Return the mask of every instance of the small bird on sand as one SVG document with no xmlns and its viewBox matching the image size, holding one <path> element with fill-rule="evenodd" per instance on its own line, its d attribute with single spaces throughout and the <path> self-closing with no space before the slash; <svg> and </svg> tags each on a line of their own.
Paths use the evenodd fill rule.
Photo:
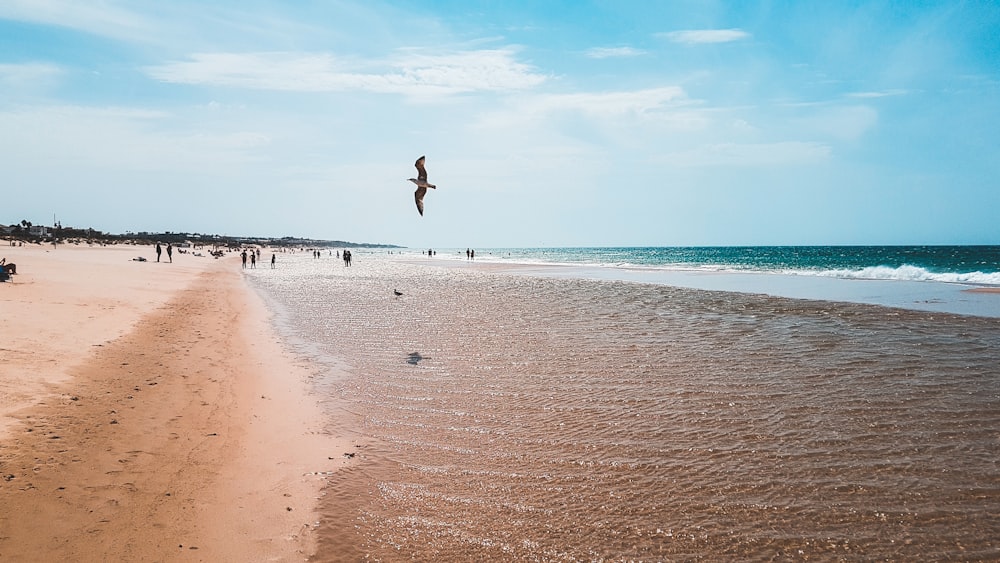
<svg viewBox="0 0 1000 563">
<path fill-rule="evenodd" d="M 414 193 L 416 205 L 419 213 L 422 217 L 424 208 L 423 199 L 428 188 L 436 189 L 436 186 L 427 182 L 427 173 L 424 164 L 425 156 L 421 156 L 416 160 L 415 165 L 418 172 L 417 178 L 409 178 L 408 180 L 412 182 L 418 186 Z"/>
</svg>

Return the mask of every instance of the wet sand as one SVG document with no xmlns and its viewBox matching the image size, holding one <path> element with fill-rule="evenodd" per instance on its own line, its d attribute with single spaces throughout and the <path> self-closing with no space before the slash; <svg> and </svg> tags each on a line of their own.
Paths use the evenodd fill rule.
<svg viewBox="0 0 1000 563">
<path fill-rule="evenodd" d="M 964 290 L 971 293 L 981 293 L 1000 294 L 1000 288 L 990 287 L 978 287 L 980 288 L 975 288 Z"/>
<path fill-rule="evenodd" d="M 999 489 L 997 466 L 999 319 L 850 303 L 777 297 L 605 280 L 521 275 L 508 267 L 397 258 L 358 251 L 350 269 L 336 261 L 289 255 L 276 270 L 254 270 L 246 278 L 276 302 L 278 325 L 305 357 L 329 368 L 330 414 L 365 440 L 357 466 L 331 476 L 322 510 L 318 560 L 440 561 L 997 560 Z"/>
<path fill-rule="evenodd" d="M 0 254 L 19 266 L 13 282 L 0 284 L 0 361 L 0 560 L 89 561 L 302 561 L 313 551 L 317 501 L 326 475 L 350 463 L 343 455 L 353 445 L 329 431 L 309 387 L 310 369 L 287 353 L 273 333 L 265 306 L 243 283 L 237 257 L 218 261 L 174 253 L 174 264 L 156 264 L 153 248 L 0 248 Z M 151 261 L 132 262 L 139 254 Z"/>
</svg>

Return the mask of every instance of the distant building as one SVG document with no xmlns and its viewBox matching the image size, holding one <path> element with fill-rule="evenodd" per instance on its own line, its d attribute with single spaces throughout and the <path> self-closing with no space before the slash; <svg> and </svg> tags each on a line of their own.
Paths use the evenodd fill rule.
<svg viewBox="0 0 1000 563">
<path fill-rule="evenodd" d="M 47 236 L 48 232 L 46 227 L 38 225 L 32 225 L 29 229 L 29 234 L 33 236 Z"/>
</svg>

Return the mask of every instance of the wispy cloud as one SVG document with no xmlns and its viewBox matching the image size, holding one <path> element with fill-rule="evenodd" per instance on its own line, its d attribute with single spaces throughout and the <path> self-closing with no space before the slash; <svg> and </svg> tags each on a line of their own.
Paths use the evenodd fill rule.
<svg viewBox="0 0 1000 563">
<path fill-rule="evenodd" d="M 824 144 L 810 142 L 789 141 L 785 142 L 737 144 L 738 143 L 718 143 L 666 154 L 661 159 L 667 164 L 678 167 L 732 166 L 767 167 L 783 165 L 793 165 L 814 164 L 828 160 L 831 154 L 831 148 Z"/>
<path fill-rule="evenodd" d="M 666 32 L 657 34 L 658 37 L 662 37 L 676 43 L 689 44 L 703 44 L 732 42 L 742 40 L 750 37 L 750 34 L 740 29 L 707 29 L 705 30 L 685 30 L 670 32 Z"/>
<path fill-rule="evenodd" d="M 329 53 L 204 53 L 192 55 L 189 60 L 171 62 L 146 68 L 146 72 L 155 79 L 167 82 L 194 84 L 209 84 L 252 89 L 309 92 L 327 92 L 353 90 L 414 95 L 450 94 L 477 91 L 505 91 L 529 88 L 544 82 L 547 77 L 534 71 L 533 67 L 515 60 L 513 51 L 508 49 L 470 51 L 448 54 L 426 54 L 407 52 L 387 60 L 377 61 L 361 61 L 338 58 Z"/>
<path fill-rule="evenodd" d="M 60 76 L 64 71 L 58 66 L 46 63 L 25 63 L 23 64 L 0 64 L 0 84 L 4 85 L 8 90 L 29 86 L 36 85 L 40 82 L 47 81 Z"/>
<path fill-rule="evenodd" d="M 114 2 L 81 2 L 74 0 L 4 0 L 0 5 L 0 18 L 21 21 L 27 21 L 74 29 L 98 35 L 122 39 L 139 37 L 150 32 L 153 27 L 148 20 L 130 11 L 116 7 Z"/>
<path fill-rule="evenodd" d="M 855 92 L 846 94 L 846 97 L 866 99 L 888 97 L 904 95 L 908 93 L 908 90 L 898 89 L 889 89 L 891 90 L 875 91 Z"/>
<path fill-rule="evenodd" d="M 538 110 L 548 112 L 566 110 L 573 110 L 594 116 L 608 116 L 639 115 L 661 110 L 687 100 L 683 89 L 676 86 L 627 91 L 596 93 L 581 93 L 540 96 L 535 99 L 532 105 Z"/>
<path fill-rule="evenodd" d="M 598 59 L 613 58 L 632 57 L 645 55 L 646 51 L 629 47 L 597 47 L 589 49 L 585 52 L 586 56 L 591 58 Z"/>
<path fill-rule="evenodd" d="M 581 118 L 597 123 L 625 128 L 640 124 L 653 124 L 675 130 L 695 130 L 704 127 L 705 121 L 702 109 L 694 106 L 700 103 L 689 98 L 681 87 L 673 86 L 627 91 L 595 92 L 584 92 L 564 94 L 542 94 L 514 97 L 508 100 L 508 106 L 482 114 L 477 126 L 490 129 L 511 131 L 542 130 L 549 127 L 557 131 L 560 117 L 569 117 L 571 123 L 578 123 Z"/>
<path fill-rule="evenodd" d="M 856 105 L 844 106 L 834 105 L 809 112 L 794 120 L 799 131 L 807 132 L 812 135 L 837 141 L 856 142 L 878 125 L 879 117 L 878 111 L 873 107 L 865 105 Z"/>
</svg>

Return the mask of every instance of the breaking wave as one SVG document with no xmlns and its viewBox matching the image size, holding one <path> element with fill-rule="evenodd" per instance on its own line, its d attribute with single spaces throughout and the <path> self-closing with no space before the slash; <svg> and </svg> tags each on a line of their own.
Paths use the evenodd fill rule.
<svg viewBox="0 0 1000 563">
<path fill-rule="evenodd" d="M 962 273 L 958 272 L 933 272 L 925 268 L 909 265 L 899 267 L 877 266 L 854 269 L 835 269 L 814 271 L 804 270 L 787 271 L 786 273 L 802 275 L 814 275 L 850 279 L 917 281 L 925 281 L 982 285 L 1000 285 L 1000 272 L 986 273 L 978 271 Z"/>
</svg>

